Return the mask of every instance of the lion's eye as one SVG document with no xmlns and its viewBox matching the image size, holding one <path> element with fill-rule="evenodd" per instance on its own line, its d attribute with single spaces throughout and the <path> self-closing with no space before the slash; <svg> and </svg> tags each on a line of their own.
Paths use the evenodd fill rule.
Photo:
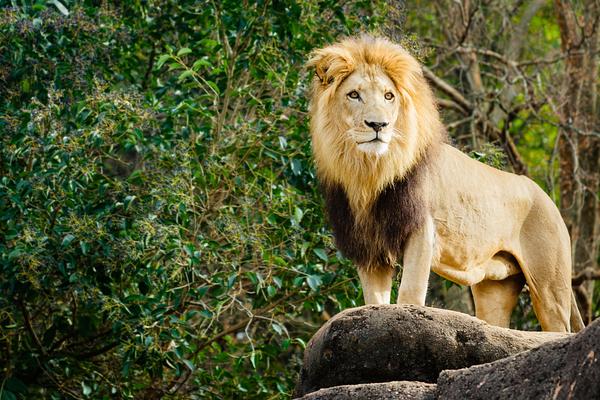
<svg viewBox="0 0 600 400">
<path fill-rule="evenodd" d="M 388 93 L 385 93 L 384 98 L 389 101 L 394 99 L 394 94 L 390 92 L 386 92 Z"/>
<path fill-rule="evenodd" d="M 359 93 L 357 91 L 353 90 L 347 94 L 348 97 L 352 99 L 359 99 L 360 97 Z"/>
</svg>

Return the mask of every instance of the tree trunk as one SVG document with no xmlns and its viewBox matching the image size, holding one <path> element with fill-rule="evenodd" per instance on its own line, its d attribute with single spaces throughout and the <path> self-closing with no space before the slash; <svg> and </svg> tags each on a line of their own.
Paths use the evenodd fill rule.
<svg viewBox="0 0 600 400">
<path fill-rule="evenodd" d="M 572 256 L 575 274 L 587 269 L 598 269 L 598 260 L 600 225 L 600 210 L 598 198 L 600 187 L 600 135 L 598 131 L 599 113 L 597 98 L 598 72 L 598 33 L 600 21 L 600 6 L 597 0 L 585 0 L 582 10 L 575 10 L 573 3 L 560 0 L 555 0 L 555 9 L 560 30 L 562 51 L 566 54 L 564 84 L 564 96 L 560 101 L 561 107 L 559 139 L 561 211 L 570 232 L 572 241 Z M 587 281 L 576 289 L 586 323 L 591 321 L 591 306 L 593 302 L 593 281 Z"/>
</svg>

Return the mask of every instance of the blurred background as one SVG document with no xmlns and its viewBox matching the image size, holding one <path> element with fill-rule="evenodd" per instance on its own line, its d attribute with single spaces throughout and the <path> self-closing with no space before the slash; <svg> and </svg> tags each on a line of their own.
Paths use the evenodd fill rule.
<svg viewBox="0 0 600 400">
<path fill-rule="evenodd" d="M 561 210 L 573 239 L 574 287 L 586 322 L 600 316 L 598 251 L 600 232 L 600 107 L 598 103 L 600 1 L 543 0 L 339 1 L 328 0 L 216 1 L 149 1 L 0 0 L 0 399 L 175 399 L 290 398 L 298 374 L 303 350 L 311 335 L 331 316 L 343 309 L 363 304 L 356 269 L 336 251 L 325 219 L 310 153 L 307 114 L 307 88 L 313 76 L 302 67 L 310 51 L 348 35 L 370 32 L 400 42 L 425 65 L 424 73 L 434 88 L 452 143 L 476 159 L 502 169 L 530 176 L 552 197 Z M 473 313 L 469 290 L 432 275 L 427 304 Z M 540 329 L 524 292 L 513 315 L 512 328 L 533 330 Z"/>
</svg>

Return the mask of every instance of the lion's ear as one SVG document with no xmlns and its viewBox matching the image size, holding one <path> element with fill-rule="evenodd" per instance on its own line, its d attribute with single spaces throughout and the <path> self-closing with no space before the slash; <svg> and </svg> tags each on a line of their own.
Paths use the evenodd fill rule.
<svg viewBox="0 0 600 400">
<path fill-rule="evenodd" d="M 327 66 L 316 66 L 315 69 L 315 74 L 316 76 L 320 81 L 322 85 L 326 86 L 328 85 L 334 81 L 333 77 L 327 75 Z"/>
<path fill-rule="evenodd" d="M 314 68 L 315 76 L 318 78 L 322 85 L 327 86 L 332 83 L 337 79 L 350 73 L 350 57 L 341 49 L 335 46 L 332 46 L 314 51 L 306 65 L 307 68 Z"/>
<path fill-rule="evenodd" d="M 326 49 L 321 49 L 313 52 L 310 59 L 306 64 L 307 69 L 314 69 L 314 73 L 323 86 L 328 84 L 327 70 L 329 69 L 330 57 L 323 51 Z"/>
</svg>

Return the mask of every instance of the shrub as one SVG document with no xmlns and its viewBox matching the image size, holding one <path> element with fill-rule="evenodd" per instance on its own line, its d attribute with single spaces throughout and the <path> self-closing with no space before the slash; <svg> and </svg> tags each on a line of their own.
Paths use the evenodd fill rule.
<svg viewBox="0 0 600 400">
<path fill-rule="evenodd" d="M 0 12 L 0 90 L 5 101 L 0 107 L 0 232 L 0 330 L 0 368 L 3 373 L 2 398 L 157 398 L 166 395 L 187 398 L 213 398 L 290 396 L 304 343 L 319 324 L 339 309 L 355 305 L 360 296 L 353 269 L 335 250 L 321 211 L 307 137 L 305 90 L 309 79 L 301 68 L 309 50 L 337 36 L 378 24 L 379 6 L 364 1 L 338 2 L 193 2 L 156 1 L 113 8 L 61 2 L 68 15 L 54 3 L 6 8 Z"/>
</svg>

